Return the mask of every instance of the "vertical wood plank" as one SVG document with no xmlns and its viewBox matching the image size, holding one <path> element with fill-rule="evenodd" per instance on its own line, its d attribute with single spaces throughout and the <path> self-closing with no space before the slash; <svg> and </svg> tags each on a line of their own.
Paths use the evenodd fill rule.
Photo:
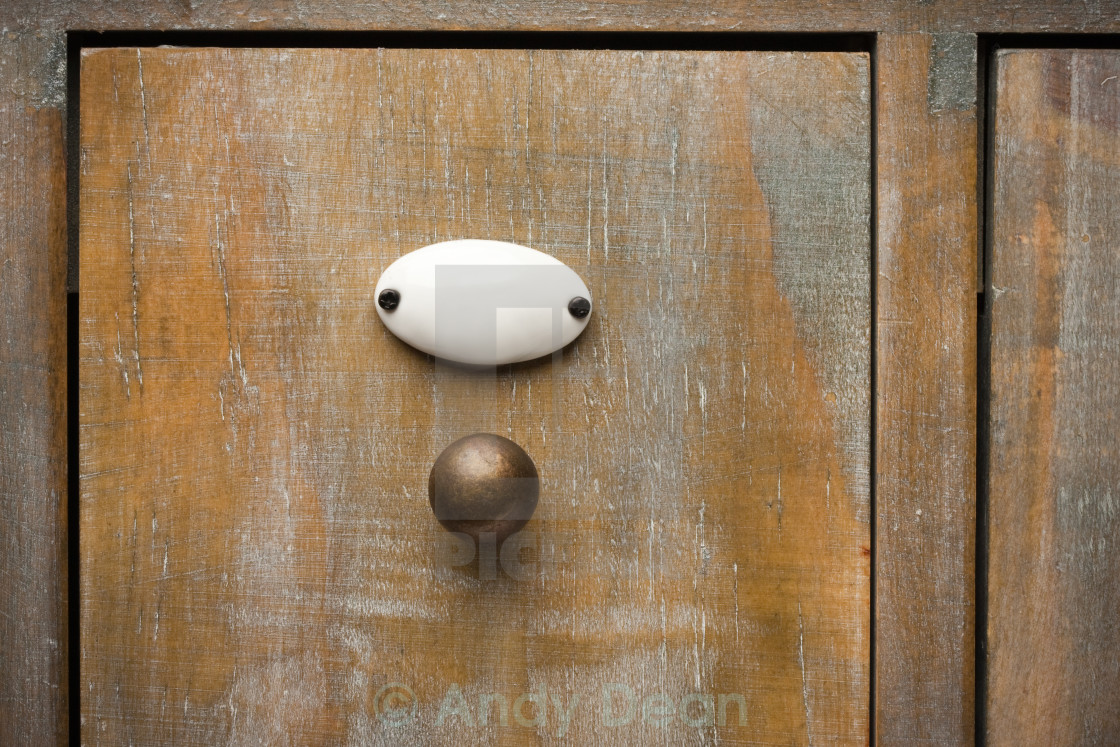
<svg viewBox="0 0 1120 747">
<path fill-rule="evenodd" d="M 876 423 L 875 719 L 877 739 L 884 744 L 971 744 L 974 730 L 975 460 L 977 233 L 976 40 L 969 34 L 881 35 L 878 48 L 877 416 Z"/>
<path fill-rule="evenodd" d="M 988 644 L 990 657 L 986 731 L 989 744 L 1113 744 L 1120 740 L 1120 442 L 1120 135 L 1120 53 L 1113 51 L 1005 50 L 997 58 L 993 215 L 990 527 Z"/>
<path fill-rule="evenodd" d="M 0 744 L 48 744 L 65 742 L 67 718 L 66 537 L 66 464 L 65 385 L 66 381 L 65 210 L 65 172 L 60 92 L 45 89 L 46 70 L 59 61 L 60 39 L 52 34 L 5 35 L 0 40 L 0 244 Z"/>
</svg>

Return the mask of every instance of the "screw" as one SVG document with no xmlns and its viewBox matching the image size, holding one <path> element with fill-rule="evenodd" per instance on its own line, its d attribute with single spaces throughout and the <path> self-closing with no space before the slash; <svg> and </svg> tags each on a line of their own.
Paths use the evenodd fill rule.
<svg viewBox="0 0 1120 747">
<path fill-rule="evenodd" d="M 568 305 L 568 310 L 573 317 L 580 319 L 587 317 L 591 310 L 591 303 L 588 299 L 581 297 L 576 297 L 571 299 Z"/>
<path fill-rule="evenodd" d="M 378 303 L 381 308 L 387 311 L 392 311 L 399 305 L 400 299 L 400 293 L 392 289 L 385 289 L 379 294 Z"/>
</svg>

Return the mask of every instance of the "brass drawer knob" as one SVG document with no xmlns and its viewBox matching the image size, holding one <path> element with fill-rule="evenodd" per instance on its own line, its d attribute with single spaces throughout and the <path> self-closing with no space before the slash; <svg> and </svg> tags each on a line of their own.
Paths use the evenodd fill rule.
<svg viewBox="0 0 1120 747">
<path fill-rule="evenodd" d="M 435 516 L 448 531 L 464 533 L 477 540 L 485 533 L 493 533 L 499 545 L 509 536 L 524 527 L 531 517 L 538 502 L 540 487 L 538 472 L 531 458 L 519 445 L 504 437 L 486 433 L 476 433 L 453 442 L 437 457 L 429 476 L 429 501 Z"/>
</svg>

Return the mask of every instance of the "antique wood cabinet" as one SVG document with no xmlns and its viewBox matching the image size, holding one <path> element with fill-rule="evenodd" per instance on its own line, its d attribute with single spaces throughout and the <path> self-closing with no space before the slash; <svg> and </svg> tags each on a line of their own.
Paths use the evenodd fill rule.
<svg viewBox="0 0 1120 747">
<path fill-rule="evenodd" d="M 1118 484 L 1120 199 L 1120 7 L 1110 2 L 1083 6 L 763 2 L 444 5 L 68 3 L 0 8 L 4 251 L 0 280 L 0 742 L 418 744 L 428 743 L 1107 744 L 1120 740 Z M 588 330 L 557 356 L 495 369 L 466 369 L 435 360 L 395 339 L 377 319 L 374 283 L 390 261 L 427 243 L 469 237 L 514 241 L 553 254 L 583 276 L 596 302 Z M 541 504 L 512 549 L 461 552 L 427 507 L 427 471 L 446 444 L 476 430 L 508 436 L 529 451 L 541 473 Z"/>
</svg>

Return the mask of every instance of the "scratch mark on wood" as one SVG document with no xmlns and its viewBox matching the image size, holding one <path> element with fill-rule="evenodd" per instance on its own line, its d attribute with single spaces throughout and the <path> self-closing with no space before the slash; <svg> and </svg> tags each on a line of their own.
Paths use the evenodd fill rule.
<svg viewBox="0 0 1120 747">
<path fill-rule="evenodd" d="M 738 562 L 733 562 L 733 587 L 734 609 L 734 618 L 735 636 L 736 646 L 739 642 L 740 625 L 739 622 L 739 596 L 738 573 Z"/>
<path fill-rule="evenodd" d="M 831 491 L 831 468 L 826 468 L 826 515 L 830 515 L 831 511 L 830 497 Z"/>
<path fill-rule="evenodd" d="M 707 256 L 708 238 L 708 207 L 707 196 L 705 195 L 702 199 L 702 221 L 701 225 L 702 231 L 701 256 Z"/>
<path fill-rule="evenodd" d="M 587 253 L 586 260 L 589 266 L 591 265 L 592 241 L 592 199 L 593 195 L 592 158 L 587 159 L 587 203 L 586 210 L 587 214 L 586 229 L 586 245 Z"/>
<path fill-rule="evenodd" d="M 231 306 L 228 279 L 225 263 L 224 251 L 221 236 L 221 227 L 219 215 L 215 213 L 214 217 L 215 239 L 215 253 L 219 276 L 222 287 L 224 302 L 229 365 L 231 374 L 236 375 L 234 344 L 232 338 L 232 327 Z"/>
<path fill-rule="evenodd" d="M 609 242 L 609 222 L 610 212 L 608 180 L 609 155 L 606 130 L 604 130 L 602 141 L 602 189 L 603 211 L 603 251 L 604 263 L 609 260 L 610 247 Z"/>
<path fill-rule="evenodd" d="M 116 338 L 115 359 L 118 364 L 126 390 L 126 398 L 131 400 L 130 383 L 127 364 L 123 360 L 120 330 L 119 314 L 115 312 L 114 316 L 116 320 Z"/>
<path fill-rule="evenodd" d="M 526 177 L 529 177 L 529 171 L 533 163 L 530 144 L 530 114 L 533 102 L 534 73 L 533 69 L 534 61 L 534 51 L 529 49 L 528 54 L 527 95 L 525 108 L 523 132 L 524 138 Z M 529 210 L 526 217 L 528 240 L 528 245 L 533 246 L 533 211 Z"/>
<path fill-rule="evenodd" d="M 698 631 L 696 621 L 696 613 L 694 609 L 692 622 L 693 630 L 693 653 L 695 669 L 694 670 L 694 685 L 698 693 L 702 690 L 703 668 L 703 662 L 701 654 L 702 650 L 701 640 L 704 635 L 702 631 Z M 700 610 L 701 624 L 702 629 L 704 625 L 704 611 L 702 605 Z"/>
<path fill-rule="evenodd" d="M 799 639 L 798 656 L 798 660 L 801 673 L 802 687 L 802 698 L 805 715 L 807 737 L 807 741 L 810 746 L 813 744 L 812 727 L 812 719 L 808 694 L 806 671 L 804 652 L 804 629 L 801 600 L 799 595 L 797 607 Z"/>
<path fill-rule="evenodd" d="M 126 167 L 129 244 L 129 256 L 131 277 L 132 303 L 132 322 L 134 342 L 133 354 L 137 369 L 137 377 L 140 394 L 143 395 L 143 376 L 140 350 L 138 301 L 140 290 L 136 262 L 136 251 L 134 211 L 134 190 L 133 185 L 132 162 L 128 161 Z"/>
<path fill-rule="evenodd" d="M 137 47 L 136 51 L 137 59 L 139 91 L 141 103 L 141 115 L 143 127 L 145 144 L 145 153 L 149 175 L 151 172 L 151 150 L 148 117 L 148 110 L 146 96 L 141 49 Z"/>
</svg>

